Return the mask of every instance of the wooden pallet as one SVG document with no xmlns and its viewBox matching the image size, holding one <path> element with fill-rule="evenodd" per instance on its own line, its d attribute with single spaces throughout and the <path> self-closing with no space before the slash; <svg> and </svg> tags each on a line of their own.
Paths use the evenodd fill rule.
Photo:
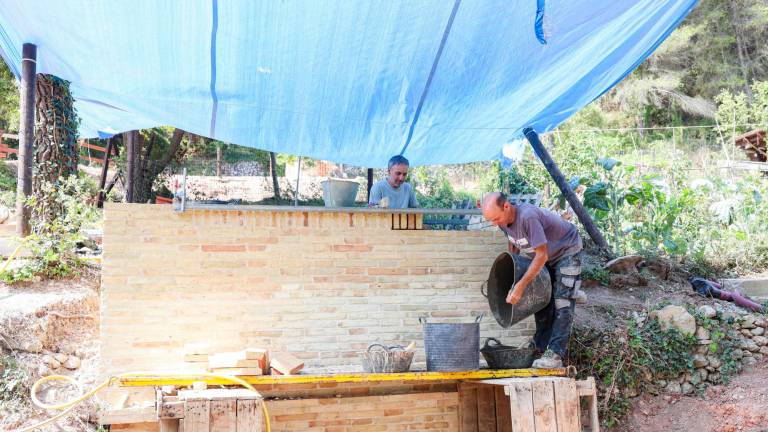
<svg viewBox="0 0 768 432">
<path fill-rule="evenodd" d="M 579 432 L 583 430 L 599 432 L 599 424 L 597 412 L 596 389 L 593 377 L 581 382 L 567 378 L 546 377 L 525 379 L 515 378 L 466 382 L 459 384 L 459 414 L 460 432 L 483 432 L 487 431 L 506 432 Z M 590 428 L 582 429 L 581 397 L 586 398 L 588 410 L 587 422 Z"/>
<path fill-rule="evenodd" d="M 180 391 L 177 396 L 164 396 L 158 389 L 157 396 L 157 415 L 160 426 L 160 432 L 204 432 L 221 431 L 244 432 L 262 432 L 264 421 L 262 409 L 263 398 L 256 393 L 243 389 L 212 389 L 198 391 L 192 390 Z"/>
</svg>

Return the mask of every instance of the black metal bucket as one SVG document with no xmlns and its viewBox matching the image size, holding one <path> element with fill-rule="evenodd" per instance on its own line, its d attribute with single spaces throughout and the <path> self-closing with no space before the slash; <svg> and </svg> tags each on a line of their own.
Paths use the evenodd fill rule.
<svg viewBox="0 0 768 432">
<path fill-rule="evenodd" d="M 531 263 L 531 259 L 505 252 L 498 256 L 492 265 L 488 279 L 484 286 L 487 284 L 488 292 L 484 293 L 481 286 L 481 292 L 488 300 L 490 308 L 496 320 L 502 327 L 507 328 L 543 309 L 551 299 L 552 289 L 549 272 L 544 267 L 526 288 L 522 297 L 516 306 L 506 302 L 506 298 L 510 289 L 526 272 Z"/>
<path fill-rule="evenodd" d="M 428 371 L 463 371 L 479 369 L 479 324 L 482 319 L 483 315 L 479 315 L 473 323 L 427 323 L 425 318 L 419 318 L 424 328 L 424 338 L 427 368 Z"/>
<path fill-rule="evenodd" d="M 500 341 L 494 338 L 488 338 L 480 351 L 488 364 L 489 369 L 507 369 L 530 368 L 534 360 L 534 356 L 535 352 L 534 348 L 517 348 L 503 345 Z M 496 342 L 493 344 L 490 342 Z"/>
</svg>

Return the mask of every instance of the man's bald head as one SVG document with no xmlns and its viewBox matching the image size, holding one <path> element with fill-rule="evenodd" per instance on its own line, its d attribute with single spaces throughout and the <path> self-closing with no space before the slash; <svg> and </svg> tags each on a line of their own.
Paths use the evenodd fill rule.
<svg viewBox="0 0 768 432">
<path fill-rule="evenodd" d="M 501 192 L 493 192 L 485 195 L 482 201 L 482 212 L 485 219 L 497 226 L 505 226 L 513 222 L 515 217 L 515 211 L 514 206 L 509 203 L 506 195 Z"/>
</svg>

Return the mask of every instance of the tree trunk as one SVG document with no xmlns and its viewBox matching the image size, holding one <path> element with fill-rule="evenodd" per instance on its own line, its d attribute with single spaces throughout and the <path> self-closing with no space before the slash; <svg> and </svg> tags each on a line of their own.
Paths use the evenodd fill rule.
<svg viewBox="0 0 768 432">
<path fill-rule="evenodd" d="M 52 221 L 61 215 L 64 209 L 57 205 L 54 195 L 56 188 L 69 177 L 77 174 L 79 156 L 77 149 L 77 130 L 79 122 L 73 107 L 73 101 L 68 82 L 51 75 L 39 74 L 36 83 L 36 114 L 34 163 L 32 181 L 33 194 L 37 197 L 37 202 L 32 211 L 32 218 L 38 226 Z M 46 184 L 52 185 L 54 189 L 46 188 Z"/>
<path fill-rule="evenodd" d="M 748 62 L 746 58 L 746 50 L 743 38 L 743 28 L 744 24 L 738 15 L 739 6 L 736 1 L 731 0 L 729 4 L 729 9 L 732 26 L 734 30 L 735 39 L 737 47 L 737 51 L 741 73 L 744 80 L 744 90 L 749 100 L 753 100 L 753 96 L 750 84 L 750 70 Z"/>
<path fill-rule="evenodd" d="M 273 187 L 274 195 L 276 203 L 280 201 L 280 192 L 278 180 L 277 169 L 276 156 L 274 152 L 270 152 L 270 169 L 273 183 Z"/>
<path fill-rule="evenodd" d="M 180 148 L 185 132 L 180 129 L 175 129 L 170 139 L 168 151 L 161 158 L 156 160 L 152 159 L 152 152 L 159 138 L 155 130 L 151 130 L 151 134 L 148 144 L 142 134 L 138 130 L 126 134 L 127 165 L 126 170 L 126 202 L 145 203 L 150 202 L 154 199 L 153 186 L 156 179 L 176 156 Z"/>
</svg>

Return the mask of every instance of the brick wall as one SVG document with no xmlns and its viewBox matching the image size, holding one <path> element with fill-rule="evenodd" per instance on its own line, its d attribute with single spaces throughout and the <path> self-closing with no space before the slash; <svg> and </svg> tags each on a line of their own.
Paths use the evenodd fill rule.
<svg viewBox="0 0 768 432">
<path fill-rule="evenodd" d="M 494 336 L 512 344 L 531 332 L 531 322 L 503 331 L 492 318 L 479 289 L 495 256 L 505 249 L 505 238 L 495 231 L 393 231 L 391 214 L 361 213 L 242 211 L 191 211 L 176 214 L 168 205 L 106 204 L 105 214 L 101 320 L 102 373 L 106 375 L 135 370 L 183 370 L 182 351 L 185 343 L 207 341 L 220 350 L 237 350 L 249 345 L 289 351 L 306 361 L 308 371 L 333 367 L 356 371 L 359 364 L 357 353 L 373 342 L 406 344 L 413 339 L 419 344 L 414 366 L 424 368 L 423 334 L 417 318 L 427 316 L 434 322 L 468 322 L 481 311 L 487 314 L 481 326 L 481 337 Z"/>
</svg>

